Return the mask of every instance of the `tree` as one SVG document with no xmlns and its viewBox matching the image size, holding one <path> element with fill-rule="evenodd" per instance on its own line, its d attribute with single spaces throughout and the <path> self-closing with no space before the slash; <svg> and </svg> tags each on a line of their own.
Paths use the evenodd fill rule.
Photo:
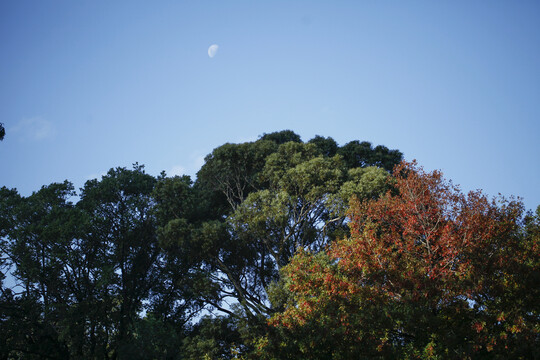
<svg viewBox="0 0 540 360">
<path fill-rule="evenodd" d="M 225 144 L 215 149 L 205 159 L 205 163 L 197 174 L 196 188 L 202 198 L 208 201 L 208 206 L 212 208 L 211 212 L 207 212 L 206 216 L 215 219 L 227 214 L 245 199 L 249 193 L 258 189 L 264 185 L 260 183 L 259 174 L 262 170 L 268 156 L 276 151 L 278 147 L 274 141 L 263 139 L 258 141 L 239 144 Z"/>
<path fill-rule="evenodd" d="M 203 299 L 213 294 L 218 290 L 209 285 L 208 272 L 203 261 L 206 255 L 207 248 L 215 246 L 211 243 L 205 242 L 198 229 L 202 226 L 202 219 L 207 218 L 200 213 L 206 207 L 204 202 L 199 197 L 189 176 L 177 176 L 168 178 L 163 174 L 158 180 L 153 192 L 155 203 L 155 214 L 158 227 L 157 235 L 161 253 L 159 260 L 161 265 L 161 274 L 151 293 L 148 310 L 155 317 L 169 324 L 173 324 L 178 328 L 182 328 L 204 308 L 205 303 Z"/>
<path fill-rule="evenodd" d="M 366 141 L 360 142 L 358 140 L 354 140 L 339 148 L 338 152 L 343 158 L 349 168 L 372 166 L 382 167 L 388 171 L 392 171 L 395 165 L 402 160 L 402 155 L 400 151 L 396 150 L 389 150 L 386 146 L 380 145 L 373 148 L 371 143 Z"/>
<path fill-rule="evenodd" d="M 258 331 L 264 331 L 266 318 L 281 307 L 280 296 L 269 295 L 269 288 L 277 295 L 282 284 L 279 270 L 289 262 L 300 245 L 318 252 L 340 235 L 348 232 L 344 214 L 348 197 L 354 194 L 362 198 L 376 196 L 385 190 L 385 180 L 388 174 L 385 170 L 373 167 L 349 168 L 336 153 L 339 148 L 333 139 L 318 137 L 312 142 L 302 143 L 299 136 L 289 131 L 262 135 L 256 142 L 222 145 L 208 155 L 192 189 L 197 202 L 194 211 L 168 212 L 160 226 L 160 240 L 168 244 L 168 254 L 191 252 L 176 258 L 190 259 L 189 272 L 182 266 L 177 267 L 192 277 L 193 294 L 211 309 L 230 316 L 251 328 L 243 334 L 256 335 Z M 158 208 L 175 208 L 187 192 L 182 191 L 176 196 L 158 196 Z"/>
<path fill-rule="evenodd" d="M 69 200 L 75 193 L 70 182 L 48 185 L 26 198 L 20 197 L 16 191 L 2 188 L 0 192 L 0 210 L 2 270 L 11 273 L 17 286 L 8 287 L 2 284 L 0 315 L 2 320 L 0 326 L 4 339 L 0 344 L 2 357 L 104 358 L 109 359 L 133 357 L 132 349 L 138 349 L 138 355 L 152 349 L 137 342 L 137 333 L 146 333 L 148 343 L 163 344 L 163 333 L 156 330 L 153 314 L 141 320 L 140 314 L 146 305 L 160 315 L 158 285 L 162 278 L 167 283 L 161 249 L 157 241 L 157 227 L 153 195 L 156 179 L 145 173 L 142 166 L 135 165 L 133 171 L 122 168 L 112 169 L 100 180 L 95 179 L 87 182 L 81 192 L 81 200 L 75 205 Z M 182 325 L 159 316 L 162 328 L 171 328 L 173 324 L 178 334 L 183 334 Z M 149 358 L 160 352 L 148 352 Z M 170 294 L 164 291 L 161 296 L 165 297 Z M 177 308 L 176 317 L 182 317 Z"/>
<path fill-rule="evenodd" d="M 221 316 L 213 317 L 205 316 L 196 324 L 190 329 L 189 334 L 184 340 L 182 349 L 184 358 L 192 360 L 207 359 L 239 359 L 234 354 L 242 351 L 242 339 L 238 331 L 234 318 Z"/>
<path fill-rule="evenodd" d="M 157 225 L 153 211 L 154 205 L 152 194 L 156 181 L 154 177 L 145 173 L 143 166 L 135 164 L 133 170 L 122 168 L 111 169 L 99 182 L 96 178 L 87 182 L 81 192 L 81 201 L 77 204 L 90 218 L 87 237 L 89 241 L 102 244 L 99 255 L 102 263 L 97 271 L 105 277 L 106 290 L 105 301 L 112 301 L 111 306 L 104 309 L 102 316 L 110 322 L 103 325 L 110 338 L 111 359 L 128 357 L 129 344 L 133 342 L 135 325 L 138 315 L 143 309 L 143 301 L 148 299 L 154 286 L 158 283 L 161 273 L 159 257 L 161 252 L 158 245 L 156 231 Z"/>
<path fill-rule="evenodd" d="M 292 293 L 285 311 L 269 320 L 276 332 L 261 340 L 260 346 L 266 353 L 279 358 L 329 358 L 342 359 L 354 357 L 441 358 L 499 357 L 504 358 L 535 358 L 540 350 L 539 305 L 540 289 L 536 286 L 540 270 L 537 220 L 529 217 L 527 228 L 522 227 L 523 204 L 517 201 L 489 200 L 478 191 L 464 195 L 454 186 L 443 179 L 441 172 L 426 173 L 414 163 L 403 163 L 394 170 L 395 184 L 382 198 L 363 201 L 353 200 L 350 212 L 351 236 L 334 243 L 326 252 L 314 253 L 306 249 L 298 253 L 284 270 L 288 290 Z"/>
<path fill-rule="evenodd" d="M 267 140 L 272 141 L 278 145 L 285 144 L 283 143 L 290 142 L 298 142 L 298 143 L 302 142 L 300 136 L 292 131 L 290 130 L 282 130 L 282 131 L 270 133 L 268 134 L 264 133 L 260 138 L 260 140 Z"/>
<path fill-rule="evenodd" d="M 101 178 L 88 181 L 77 195 L 71 182 L 53 183 L 24 198 L 14 190 L 0 188 L 0 334 L 0 358 L 36 359 L 41 358 L 113 359 L 130 358 L 194 358 L 205 357 L 237 358 L 250 352 L 256 339 L 268 331 L 267 318 L 284 307 L 288 300 L 282 269 L 287 266 L 300 247 L 322 255 L 329 244 L 350 233 L 345 214 L 349 197 L 376 198 L 386 191 L 388 172 L 380 167 L 367 166 L 370 152 L 356 153 L 353 147 L 347 153 L 359 160 L 350 166 L 338 153 L 341 149 L 333 139 L 318 136 L 305 144 L 296 133 L 288 130 L 264 135 L 257 141 L 239 144 L 225 144 L 212 151 L 194 182 L 187 176 L 167 177 L 165 173 L 156 178 L 145 173 L 144 168 L 136 164 L 132 169 L 114 168 Z M 71 202 L 79 194 L 80 201 Z"/>
<path fill-rule="evenodd" d="M 0 141 L 2 141 L 4 139 L 5 135 L 5 129 L 3 123 L 0 123 Z"/>
<path fill-rule="evenodd" d="M 313 139 L 309 140 L 309 143 L 315 144 L 315 145 L 318 149 L 321 155 L 330 157 L 335 156 L 337 152 L 339 147 L 335 140 L 329 137 L 327 138 L 321 137 L 323 136 L 316 135 Z"/>
<path fill-rule="evenodd" d="M 4 340 L 2 357 L 42 357 L 64 358 L 69 357 L 72 337 L 76 337 L 78 333 L 75 328 L 74 309 L 79 293 L 74 290 L 84 286 L 77 278 L 83 270 L 74 263 L 76 250 L 72 245 L 73 239 L 80 239 L 85 220 L 68 199 L 74 194 L 72 184 L 66 181 L 45 186 L 27 198 L 20 197 L 15 190 L 1 189 L 0 202 L 3 268 L 7 274 L 11 270 L 11 280 L 16 286 L 12 289 L 2 284 L 1 309 L 1 325 Z"/>
</svg>

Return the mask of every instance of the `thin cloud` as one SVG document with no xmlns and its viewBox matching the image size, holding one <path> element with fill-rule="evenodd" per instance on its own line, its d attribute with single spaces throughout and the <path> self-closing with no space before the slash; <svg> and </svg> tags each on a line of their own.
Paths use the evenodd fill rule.
<svg viewBox="0 0 540 360">
<path fill-rule="evenodd" d="M 24 139 L 33 140 L 37 141 L 52 137 L 55 133 L 55 130 L 51 122 L 40 117 L 34 117 L 32 118 L 27 118 L 21 120 L 13 126 L 11 130 L 13 134 L 19 137 Z"/>
</svg>

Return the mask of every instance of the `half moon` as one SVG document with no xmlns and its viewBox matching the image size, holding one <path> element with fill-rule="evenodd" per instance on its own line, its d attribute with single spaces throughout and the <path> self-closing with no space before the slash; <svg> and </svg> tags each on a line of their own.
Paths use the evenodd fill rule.
<svg viewBox="0 0 540 360">
<path fill-rule="evenodd" d="M 216 54 L 219 48 L 220 47 L 216 44 L 212 44 L 208 49 L 208 56 L 211 58 L 213 58 Z"/>
</svg>

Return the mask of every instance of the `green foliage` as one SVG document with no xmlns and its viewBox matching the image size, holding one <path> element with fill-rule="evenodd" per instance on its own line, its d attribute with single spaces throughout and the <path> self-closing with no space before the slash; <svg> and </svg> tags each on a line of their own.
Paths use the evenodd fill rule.
<svg viewBox="0 0 540 360">
<path fill-rule="evenodd" d="M 60 337 L 57 330 L 51 323 L 49 316 L 43 315 L 43 309 L 40 305 L 37 298 L 28 296 L 14 296 L 13 292 L 8 289 L 3 289 L 0 299 L 0 339 L 0 357 L 3 359 L 41 359 L 45 358 L 62 359 L 69 358 L 69 351 L 66 344 Z"/>
<path fill-rule="evenodd" d="M 248 194 L 260 186 L 259 173 L 264 166 L 267 156 L 275 151 L 277 146 L 274 142 L 267 140 L 261 140 L 252 143 L 234 144 L 225 144 L 217 148 L 205 158 L 205 163 L 198 173 L 196 186 L 199 194 L 209 201 L 213 211 L 218 213 L 209 216 L 219 216 L 243 201 Z"/>
<path fill-rule="evenodd" d="M 195 296 L 214 309 L 247 323 L 252 330 L 244 333 L 253 338 L 262 320 L 275 311 L 269 297 L 269 286 L 276 295 L 276 284 L 281 284 L 279 270 L 289 262 L 300 245 L 316 251 L 323 249 L 330 241 L 347 232 L 344 195 L 355 192 L 358 197 L 375 196 L 386 189 L 379 179 L 385 171 L 367 170 L 365 178 L 362 172 L 351 172 L 336 153 L 340 149 L 332 138 L 317 137 L 309 143 L 302 143 L 299 136 L 289 131 L 264 135 L 256 142 L 237 144 L 226 144 L 217 148 L 206 158 L 206 162 L 199 172 L 193 189 L 199 202 L 198 216 L 187 219 L 177 211 L 175 215 L 169 211 L 170 220 L 160 226 L 160 236 L 166 244 L 175 244 L 167 254 L 187 248 L 193 251 L 186 257 L 192 260 L 190 270 L 205 286 L 192 288 Z M 233 298 L 242 310 L 234 312 L 223 306 L 225 300 Z M 163 197 L 165 203 L 173 200 Z M 251 341 L 244 337 L 246 344 Z"/>
<path fill-rule="evenodd" d="M 152 287 L 160 277 L 160 267 L 157 261 L 160 252 L 156 235 L 156 222 L 152 212 L 153 208 L 152 192 L 156 182 L 155 178 L 145 173 L 143 167 L 136 164 L 133 170 L 123 168 L 111 169 L 100 181 L 92 180 L 87 182 L 81 193 L 81 200 L 78 205 L 91 217 L 87 238 L 93 242 L 100 242 L 102 248 L 100 270 L 107 270 L 108 296 L 112 296 L 112 303 L 116 305 L 106 312 L 116 330 L 113 342 L 118 351 L 133 340 L 133 331 L 135 315 L 142 310 L 143 300 L 148 298 Z"/>
<path fill-rule="evenodd" d="M 331 138 L 316 136 L 305 144 L 296 133 L 289 130 L 262 135 L 258 141 L 223 145 L 209 153 L 194 182 L 187 176 L 150 176 L 136 163 L 132 169 L 117 168 L 83 186 L 76 204 L 74 186 L 68 182 L 47 185 L 25 198 L 12 189 L 0 188 L 0 334 L 0 358 L 13 359 L 69 358 L 80 359 L 222 359 L 481 358 L 534 358 L 539 352 L 540 208 L 522 218 L 522 204 L 515 201 L 490 202 L 479 192 L 462 195 L 436 172 L 427 175 L 414 164 L 401 164 L 392 175 L 388 172 L 403 159 L 399 151 L 354 140 L 341 147 Z"/>
<path fill-rule="evenodd" d="M 6 265 L 15 267 L 13 277 L 21 285 L 22 293 L 16 300 L 26 299 L 32 303 L 42 328 L 51 330 L 47 334 L 39 335 L 35 342 L 40 343 L 50 338 L 63 344 L 69 356 L 82 357 L 84 353 L 91 357 L 100 354 L 122 357 L 125 346 L 133 341 L 135 320 L 142 309 L 143 301 L 149 299 L 150 291 L 160 276 L 159 264 L 156 260 L 160 252 L 157 244 L 156 231 L 151 194 L 156 180 L 145 173 L 142 167 L 136 165 L 132 171 L 120 168 L 110 170 L 101 180 L 89 180 L 82 189 L 80 202 L 75 205 L 68 200 L 75 194 L 71 183 L 52 184 L 24 199 L 4 190 L 2 205 L 4 210 L 2 224 L 13 224 L 3 231 L 3 253 L 6 257 Z M 13 338 L 26 336 L 22 329 L 12 329 Z M 18 350 L 23 354 L 32 354 L 32 347 L 22 347 Z"/>
<path fill-rule="evenodd" d="M 388 171 L 392 171 L 395 165 L 399 163 L 402 159 L 402 153 L 397 150 L 390 150 L 386 147 L 382 145 L 377 146 L 373 148 L 371 143 L 366 141 L 362 142 L 356 140 L 348 143 L 338 150 L 338 154 L 342 156 L 348 168 L 372 166 L 377 166 L 383 168 Z"/>
<path fill-rule="evenodd" d="M 71 243 L 75 239 L 80 239 L 84 231 L 85 217 L 68 199 L 74 194 L 72 184 L 65 182 L 44 187 L 27 198 L 22 198 L 14 191 L 2 190 L 2 222 L 3 226 L 2 235 L 2 265 L 6 270 L 14 266 L 12 277 L 19 285 L 19 295 L 9 289 L 2 288 L 1 327 L 6 336 L 7 356 L 19 356 L 24 358 L 29 354 L 33 356 L 47 356 L 57 352 L 54 356 L 63 357 L 69 355 L 69 329 L 77 329 L 77 320 L 73 310 L 78 295 L 85 290 L 78 277 L 81 270 L 78 266 L 82 251 Z M 73 290 L 79 290 L 75 295 Z"/>
<path fill-rule="evenodd" d="M 268 317 L 284 308 L 291 300 L 287 280 L 280 269 L 287 267 L 299 247 L 321 255 L 329 245 L 349 232 L 345 214 L 349 197 L 376 198 L 386 190 L 387 171 L 365 165 L 390 166 L 392 152 L 385 148 L 339 147 L 333 139 L 317 136 L 305 144 L 292 130 L 264 134 L 258 141 L 236 144 L 225 144 L 213 150 L 193 181 L 187 176 L 167 177 L 164 172 L 156 178 L 145 173 L 143 166 L 135 164 L 133 169 L 114 168 L 101 178 L 88 181 L 79 193 L 80 200 L 73 204 L 76 194 L 71 183 L 50 184 L 27 197 L 22 197 L 14 190 L 0 188 L 0 262 L 2 286 L 0 297 L 0 357 L 25 359 L 44 358 L 110 359 L 131 358 L 173 359 L 188 358 L 247 358 L 271 331 L 266 322 Z M 18 286 L 6 286 L 11 280 Z M 211 317 L 200 317 L 211 312 Z"/>
<path fill-rule="evenodd" d="M 332 157 L 336 155 L 339 147 L 335 140 L 329 137 L 327 139 L 321 136 L 317 135 L 307 143 L 313 144 L 317 147 L 318 151 L 322 156 L 327 157 Z"/>
<path fill-rule="evenodd" d="M 280 182 L 281 178 L 290 170 L 306 161 L 307 161 L 313 158 L 317 155 L 317 150 L 315 146 L 311 144 L 306 144 L 294 142 L 288 142 L 281 145 L 277 150 L 277 151 L 268 156 L 264 167 L 261 174 L 264 179 L 269 182 L 271 186 L 277 186 Z"/>
<path fill-rule="evenodd" d="M 328 203 L 332 210 L 332 214 L 344 214 L 348 207 L 350 199 L 354 198 L 361 199 L 376 199 L 379 195 L 384 193 L 390 189 L 391 185 L 389 181 L 389 174 L 383 169 L 373 166 L 365 168 L 353 168 L 348 171 L 347 181 L 344 182 L 338 192 L 328 197 Z"/>
<path fill-rule="evenodd" d="M 160 178 L 156 184 L 152 194 L 157 204 L 155 214 L 159 223 L 165 223 L 170 219 L 184 219 L 190 222 L 196 221 L 197 198 L 192 186 L 192 182 L 189 176 L 175 176 L 171 178 L 164 177 Z"/>
<path fill-rule="evenodd" d="M 184 358 L 196 360 L 205 358 L 212 359 L 232 359 L 237 358 L 242 352 L 242 348 L 237 345 L 243 343 L 233 318 L 227 317 L 211 317 L 205 316 L 189 332 L 183 343 Z"/>
<path fill-rule="evenodd" d="M 152 313 L 148 313 L 145 317 L 136 319 L 134 325 L 133 338 L 128 345 L 123 348 L 122 357 L 129 359 L 185 359 L 184 355 L 181 351 L 185 337 L 184 328 L 176 323 L 168 319 L 163 319 Z"/>
<path fill-rule="evenodd" d="M 290 130 L 282 130 L 284 131 L 275 132 L 267 134 L 263 134 L 260 138 L 260 140 L 264 140 L 271 141 L 279 145 L 283 144 L 287 142 L 296 142 L 300 143 L 301 139 L 299 135 Z"/>
</svg>

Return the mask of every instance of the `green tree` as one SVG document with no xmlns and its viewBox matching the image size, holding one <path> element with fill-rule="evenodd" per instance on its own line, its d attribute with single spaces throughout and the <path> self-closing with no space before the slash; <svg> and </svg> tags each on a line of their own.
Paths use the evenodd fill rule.
<svg viewBox="0 0 540 360">
<path fill-rule="evenodd" d="M 5 129 L 3 123 L 0 123 L 0 141 L 2 141 L 4 139 L 5 135 Z"/>
<path fill-rule="evenodd" d="M 2 189 L 0 203 L 2 218 L 2 249 L 3 275 L 11 270 L 11 281 L 18 285 L 13 290 L 2 284 L 2 331 L 4 335 L 4 356 L 19 356 L 24 358 L 43 357 L 64 358 L 69 357 L 72 316 L 72 305 L 76 300 L 72 292 L 80 270 L 72 261 L 74 251 L 71 246 L 72 239 L 79 239 L 82 233 L 79 224 L 85 222 L 68 199 L 74 194 L 72 184 L 65 182 L 45 186 L 27 198 L 20 197 L 15 190 Z M 68 227 L 68 223 L 74 226 Z"/>
<path fill-rule="evenodd" d="M 159 227 L 157 231 L 158 240 L 162 253 L 159 259 L 161 266 L 161 272 L 159 280 L 153 288 L 150 299 L 149 310 L 153 316 L 175 325 L 180 328 L 189 323 L 201 310 L 205 304 L 204 297 L 216 298 L 214 294 L 218 289 L 212 287 L 208 277 L 210 272 L 205 265 L 203 261 L 209 248 L 215 247 L 210 236 L 210 242 L 204 241 L 202 222 L 207 218 L 200 213 L 205 210 L 204 202 L 197 195 L 189 176 L 177 176 L 169 178 L 162 174 L 155 186 L 153 195 L 156 206 L 155 215 Z"/>
<path fill-rule="evenodd" d="M 288 265 L 300 247 L 321 255 L 329 244 L 350 233 L 345 214 L 349 197 L 376 198 L 387 189 L 388 172 L 381 167 L 367 166 L 375 162 L 375 149 L 349 147 L 346 154 L 356 160 L 349 163 L 339 154 L 342 150 L 333 139 L 317 136 L 306 144 L 291 130 L 262 135 L 256 142 L 222 145 L 209 154 L 194 183 L 188 176 L 167 177 L 164 173 L 156 178 L 145 173 L 142 166 L 112 169 L 102 178 L 88 181 L 80 191 L 80 200 L 74 204 L 75 192 L 72 183 L 51 184 L 27 197 L 22 197 L 14 190 L 0 188 L 0 263 L 2 284 L 0 298 L 0 357 L 28 359 L 39 358 L 160 358 L 165 359 L 209 357 L 234 358 L 247 354 L 255 345 L 254 340 L 268 331 L 267 317 L 280 310 L 290 301 L 281 270 Z M 209 312 L 211 317 L 196 318 Z"/>
<path fill-rule="evenodd" d="M 154 204 L 152 194 L 156 182 L 155 178 L 145 173 L 143 167 L 135 164 L 133 170 L 122 168 L 111 169 L 100 181 L 95 179 L 87 182 L 81 192 L 81 199 L 78 205 L 90 217 L 89 230 L 87 236 L 91 242 L 99 242 L 103 245 L 101 255 L 103 263 L 100 269 L 107 275 L 107 296 L 112 302 L 103 315 L 112 323 L 105 325 L 110 337 L 111 358 L 126 358 L 129 347 L 134 337 L 135 322 L 143 308 L 143 301 L 148 298 L 154 285 L 159 281 L 161 273 L 159 258 L 160 250 L 157 240 L 155 217 L 153 213 Z"/>
<path fill-rule="evenodd" d="M 303 141 L 301 141 L 301 137 L 297 134 L 290 130 L 282 130 L 284 131 L 272 132 L 274 133 L 263 134 L 260 138 L 260 140 L 266 140 L 271 141 L 277 144 L 278 145 L 280 145 L 287 142 L 297 142 L 299 143 Z"/>
<path fill-rule="evenodd" d="M 81 192 L 81 200 L 75 205 L 68 200 L 75 194 L 70 183 L 52 184 L 25 198 L 20 197 L 16 191 L 3 188 L 0 192 L 0 214 L 3 276 L 10 271 L 18 286 L 11 289 L 2 284 L 2 322 L 0 326 L 6 336 L 1 344 L 3 355 L 25 358 L 41 357 L 66 358 L 131 358 L 137 348 L 137 356 L 146 354 L 150 357 L 167 354 L 167 347 L 160 347 L 163 351 L 159 352 L 153 347 L 140 346 L 140 334 L 144 333 L 149 344 L 164 344 L 163 333 L 156 330 L 156 321 L 160 320 L 163 328 L 174 329 L 179 338 L 183 336 L 183 323 L 169 320 L 170 312 L 160 310 L 161 299 L 172 295 L 156 285 L 168 281 L 166 263 L 157 240 L 157 224 L 153 192 L 157 179 L 145 173 L 143 167 L 136 165 L 132 171 L 122 168 L 112 169 L 100 180 L 88 180 Z M 144 319 L 140 315 L 145 305 L 159 317 L 151 313 Z M 182 294 L 174 293 L 180 303 Z"/>
<path fill-rule="evenodd" d="M 336 141 L 330 137 L 326 138 L 321 136 L 317 135 L 312 139 L 308 142 L 314 144 L 317 148 L 320 154 L 326 157 L 332 157 L 336 155 L 339 147 Z"/>
<path fill-rule="evenodd" d="M 348 168 L 375 166 L 381 167 L 388 171 L 392 171 L 395 165 L 399 163 L 402 159 L 402 154 L 397 150 L 389 150 L 386 146 L 380 145 L 373 148 L 371 143 L 366 141 L 360 142 L 356 140 L 348 143 L 339 149 L 338 152 L 343 158 Z"/>
<path fill-rule="evenodd" d="M 195 185 L 200 196 L 210 203 L 206 204 L 211 210 L 207 211 L 205 215 L 211 219 L 218 219 L 223 215 L 228 213 L 244 200 L 250 192 L 257 190 L 263 186 L 259 175 L 265 164 L 266 158 L 277 150 L 278 145 L 273 141 L 262 139 L 258 141 L 239 144 L 225 144 L 215 149 L 205 159 L 205 163 L 197 174 L 197 181 Z"/>
<path fill-rule="evenodd" d="M 234 352 L 242 352 L 242 339 L 239 332 L 234 318 L 221 316 L 215 317 L 205 316 L 189 330 L 188 336 L 184 339 L 183 348 L 182 346 L 183 355 L 186 359 L 195 360 L 208 358 L 211 359 L 234 359 Z"/>
<path fill-rule="evenodd" d="M 183 273 L 189 273 L 193 281 L 190 285 L 197 297 L 211 309 L 231 316 L 251 329 L 241 333 L 254 335 L 265 331 L 265 318 L 282 306 L 280 269 L 288 263 L 298 248 L 303 246 L 319 252 L 340 234 L 346 234 L 348 230 L 344 215 L 348 197 L 353 193 L 361 197 L 377 197 L 384 189 L 388 174 L 384 169 L 371 168 L 359 169 L 349 168 L 340 155 L 335 154 L 340 150 L 333 139 L 317 137 L 311 143 L 302 143 L 298 135 L 285 132 L 266 134 L 257 141 L 243 144 L 226 144 L 215 149 L 207 158 L 192 189 L 194 195 L 198 200 L 194 211 L 168 213 L 160 227 L 160 238 L 169 245 L 168 252 L 181 254 L 176 259 L 191 259 L 188 272 L 181 266 Z M 158 207 L 173 208 L 175 202 L 183 203 L 183 195 L 159 197 Z M 187 257 L 182 249 L 191 249 Z M 228 306 L 231 302 L 237 306 Z"/>
</svg>

